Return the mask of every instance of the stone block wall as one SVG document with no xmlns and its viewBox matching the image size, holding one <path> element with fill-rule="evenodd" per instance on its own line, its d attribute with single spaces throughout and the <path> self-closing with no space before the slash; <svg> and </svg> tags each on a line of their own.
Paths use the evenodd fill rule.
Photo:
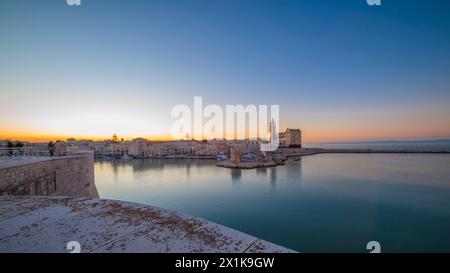
<svg viewBox="0 0 450 273">
<path fill-rule="evenodd" d="M 44 159 L 29 163 L 24 162 L 2 168 L 0 166 L 0 195 L 17 195 L 60 196 L 83 197 L 99 197 L 95 186 L 94 169 L 94 158 L 92 152 L 84 152 L 76 155 L 67 156 Z"/>
</svg>

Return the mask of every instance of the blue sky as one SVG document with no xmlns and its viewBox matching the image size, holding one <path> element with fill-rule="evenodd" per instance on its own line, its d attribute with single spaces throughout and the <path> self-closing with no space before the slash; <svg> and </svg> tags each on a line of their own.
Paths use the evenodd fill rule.
<svg viewBox="0 0 450 273">
<path fill-rule="evenodd" d="M 322 141 L 445 138 L 450 136 L 450 2 L 445 0 L 383 0 L 380 7 L 368 6 L 365 0 L 251 1 L 224 1 L 82 0 L 81 7 L 70 7 L 62 0 L 1 0 L 0 5 L 0 127 L 0 137 L 9 137 L 13 134 L 34 136 L 69 135 L 92 137 L 108 136 L 115 132 L 126 137 L 141 135 L 148 137 L 161 137 L 170 132 L 170 109 L 176 104 L 192 104 L 194 96 L 202 96 L 207 104 L 280 104 L 282 127 L 301 127 L 308 141 Z"/>
</svg>

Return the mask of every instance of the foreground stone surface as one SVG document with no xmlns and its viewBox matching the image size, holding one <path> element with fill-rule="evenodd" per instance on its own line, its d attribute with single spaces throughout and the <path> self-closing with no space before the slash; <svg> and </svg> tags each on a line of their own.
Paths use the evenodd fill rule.
<svg viewBox="0 0 450 273">
<path fill-rule="evenodd" d="M 39 197 L 22 197 L 2 196 L 0 200 L 0 252 L 58 252 L 67 253 L 66 245 L 70 241 L 76 241 L 80 243 L 82 252 L 107 252 L 122 253 L 135 252 L 146 253 L 165 252 L 188 253 L 194 252 L 249 253 L 293 252 L 290 250 L 270 243 L 232 229 L 209 222 L 205 220 L 158 208 L 139 204 L 93 198 Z"/>
</svg>

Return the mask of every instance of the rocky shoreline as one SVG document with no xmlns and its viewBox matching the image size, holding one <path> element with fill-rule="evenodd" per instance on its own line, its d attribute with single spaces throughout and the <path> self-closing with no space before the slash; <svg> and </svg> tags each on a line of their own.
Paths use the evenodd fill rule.
<svg viewBox="0 0 450 273">
<path fill-rule="evenodd" d="M 262 162 L 245 162 L 235 163 L 228 161 L 220 161 L 216 163 L 216 166 L 227 168 L 236 169 L 250 169 L 261 168 L 274 167 L 280 165 L 280 164 L 273 161 L 264 163 Z"/>
</svg>

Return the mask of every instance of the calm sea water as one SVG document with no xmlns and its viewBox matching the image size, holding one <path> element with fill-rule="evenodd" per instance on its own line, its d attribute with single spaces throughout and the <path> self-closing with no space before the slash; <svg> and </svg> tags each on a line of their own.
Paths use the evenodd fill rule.
<svg viewBox="0 0 450 273">
<path fill-rule="evenodd" d="M 420 151 L 443 152 L 450 152 L 450 140 L 441 140 L 439 141 L 392 141 L 370 142 L 357 142 L 335 143 L 306 144 L 304 146 L 307 148 L 317 148 L 340 149 L 366 149 L 379 150 L 402 151 Z"/>
<path fill-rule="evenodd" d="M 163 207 L 201 217 L 290 248 L 303 252 L 366 252 L 366 243 L 375 240 L 381 242 L 382 252 L 450 252 L 450 155 L 410 154 L 324 154 L 289 160 L 286 165 L 268 169 L 246 170 L 233 170 L 216 167 L 213 160 L 134 160 L 127 162 L 95 162 L 96 185 L 102 198 L 120 199 Z"/>
</svg>

